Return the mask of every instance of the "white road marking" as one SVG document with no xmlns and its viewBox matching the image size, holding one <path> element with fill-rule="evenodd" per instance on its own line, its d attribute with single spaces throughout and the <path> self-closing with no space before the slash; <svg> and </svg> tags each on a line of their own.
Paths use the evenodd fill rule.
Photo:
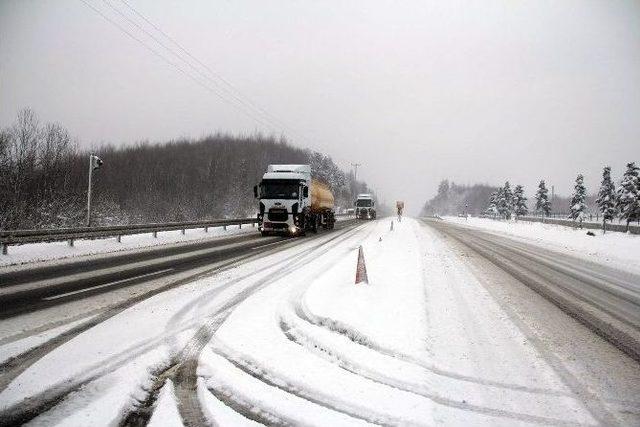
<svg viewBox="0 0 640 427">
<path fill-rule="evenodd" d="M 96 289 L 112 286 L 118 284 L 137 279 L 161 274 L 175 269 L 170 268 L 154 272 L 141 275 L 104 284 L 78 290 L 56 295 L 42 298 L 42 300 L 47 300 L 45 301 L 53 300 L 89 291 Z"/>
<path fill-rule="evenodd" d="M 281 243 L 285 240 L 280 240 L 275 242 L 265 244 L 263 245 L 253 247 L 250 249 L 254 250 L 269 246 Z"/>
</svg>

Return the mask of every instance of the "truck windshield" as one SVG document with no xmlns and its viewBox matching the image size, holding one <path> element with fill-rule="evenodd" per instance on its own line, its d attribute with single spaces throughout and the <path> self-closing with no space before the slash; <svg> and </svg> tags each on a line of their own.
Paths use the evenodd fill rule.
<svg viewBox="0 0 640 427">
<path fill-rule="evenodd" d="M 295 180 L 263 180 L 260 185 L 260 193 L 262 199 L 298 199 L 299 182 Z"/>
<path fill-rule="evenodd" d="M 356 206 L 359 207 L 371 207 L 372 205 L 372 200 L 370 199 L 360 199 L 356 201 Z"/>
</svg>

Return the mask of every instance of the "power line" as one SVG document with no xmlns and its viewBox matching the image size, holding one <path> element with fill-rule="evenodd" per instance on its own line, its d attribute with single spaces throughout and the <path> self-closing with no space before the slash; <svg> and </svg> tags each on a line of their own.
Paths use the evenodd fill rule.
<svg viewBox="0 0 640 427">
<path fill-rule="evenodd" d="M 256 117 L 252 114 L 244 110 L 204 83 L 183 69 L 177 64 L 173 62 L 139 38 L 98 9 L 85 0 L 79 0 L 84 4 L 95 12 L 108 22 L 114 26 L 157 56 L 169 65 L 173 67 L 181 73 L 189 78 L 212 93 L 225 102 L 229 104 L 256 122 L 272 130 L 277 130 L 271 125 Z"/>
<path fill-rule="evenodd" d="M 185 59 L 147 30 L 125 14 L 120 9 L 116 7 L 107 0 L 102 0 L 105 4 L 128 22 L 143 32 L 149 37 L 178 59 L 183 62 L 189 67 L 205 79 L 209 81 L 219 89 L 239 103 L 259 114 L 265 115 L 253 106 L 246 102 L 235 94 L 229 91 L 227 88 L 223 87 L 216 81 L 196 67 L 189 61 Z M 123 0 L 123 3 L 137 14 L 141 16 L 146 22 L 150 22 L 134 9 L 125 2 Z M 151 25 L 157 29 L 156 25 L 150 24 Z M 277 126 L 271 126 L 275 129 Z M 266 116 L 267 121 L 270 119 Z M 161 33 L 165 33 L 158 29 Z"/>
<path fill-rule="evenodd" d="M 236 96 L 233 92 L 237 93 L 237 98 L 244 98 L 249 106 L 250 106 L 283 127 L 288 128 L 285 122 L 282 121 L 255 103 L 232 84 L 222 76 L 192 54 L 172 37 L 152 22 L 145 16 L 128 3 L 126 0 L 120 0 L 124 5 L 149 25 L 177 47 L 186 55 L 210 73 L 214 77 L 222 82 L 228 89 L 231 95 Z"/>
<path fill-rule="evenodd" d="M 357 184 L 357 170 L 360 165 L 361 167 L 361 164 L 359 163 L 351 163 L 351 166 L 354 167 L 355 171 L 354 176 L 354 180 Z"/>
</svg>

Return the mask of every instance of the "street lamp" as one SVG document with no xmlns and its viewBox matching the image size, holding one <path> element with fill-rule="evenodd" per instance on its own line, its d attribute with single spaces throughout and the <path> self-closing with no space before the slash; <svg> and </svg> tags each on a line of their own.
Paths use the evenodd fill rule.
<svg viewBox="0 0 640 427">
<path fill-rule="evenodd" d="M 87 213 L 86 224 L 88 228 L 90 226 L 91 216 L 91 207 L 92 185 L 92 178 L 93 170 L 97 170 L 103 165 L 103 161 L 97 156 L 92 153 L 90 154 L 89 165 L 88 183 L 87 202 Z"/>
</svg>

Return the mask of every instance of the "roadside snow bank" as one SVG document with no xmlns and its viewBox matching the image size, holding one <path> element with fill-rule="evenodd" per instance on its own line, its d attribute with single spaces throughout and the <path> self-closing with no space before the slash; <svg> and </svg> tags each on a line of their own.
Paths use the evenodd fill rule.
<svg viewBox="0 0 640 427">
<path fill-rule="evenodd" d="M 184 236 L 179 230 L 159 232 L 156 239 L 149 233 L 122 236 L 120 244 L 113 238 L 89 240 L 75 240 L 73 247 L 68 246 L 66 241 L 59 242 L 24 244 L 24 245 L 9 246 L 7 255 L 0 255 L 0 267 L 12 265 L 51 260 L 137 249 L 183 242 L 191 242 L 210 239 L 215 237 L 230 236 L 245 233 L 255 233 L 256 229 L 248 225 L 241 229 L 236 225 L 228 226 L 226 231 L 221 227 L 209 228 L 209 232 L 205 233 L 203 229 L 186 229 Z"/>
<path fill-rule="evenodd" d="M 455 217 L 444 217 L 445 221 L 507 235 L 513 236 L 534 244 L 554 250 L 563 252 L 596 262 L 608 264 L 623 269 L 634 272 L 640 272 L 640 235 L 636 235 L 617 232 L 608 232 L 603 235 L 601 231 L 593 230 L 596 236 L 589 236 L 586 229 L 575 229 L 565 226 L 524 221 L 510 221 L 471 217 L 467 219 Z"/>
</svg>

